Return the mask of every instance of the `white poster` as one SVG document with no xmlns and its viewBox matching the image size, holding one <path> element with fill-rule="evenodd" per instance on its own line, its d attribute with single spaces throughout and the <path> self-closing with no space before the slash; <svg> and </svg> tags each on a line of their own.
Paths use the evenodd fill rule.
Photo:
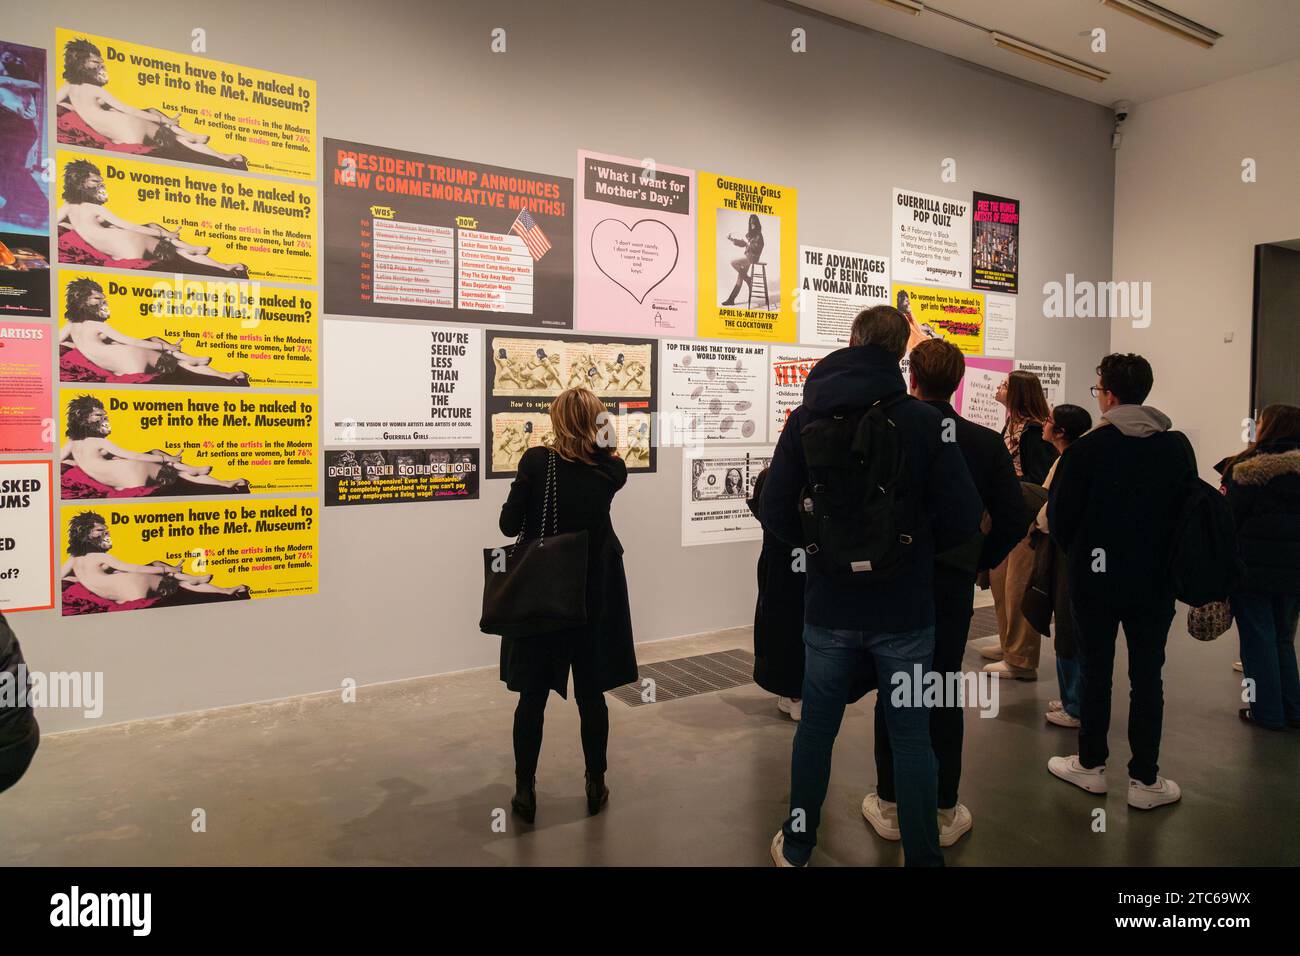
<svg viewBox="0 0 1300 956">
<path fill-rule="evenodd" d="M 1009 359 L 987 358 L 970 358 L 965 363 L 965 372 L 954 399 L 954 408 L 963 417 L 973 422 L 1000 432 L 1006 422 L 1006 408 L 996 400 L 997 391 L 1013 367 Z"/>
<path fill-rule="evenodd" d="M 673 431 L 670 437 L 661 429 L 660 443 L 680 445 L 729 440 L 765 441 L 767 429 L 765 396 L 768 365 L 768 347 L 764 345 L 670 340 L 662 340 L 660 344 L 660 412 Z"/>
<path fill-rule="evenodd" d="M 14 461 L 0 463 L 0 611 L 7 613 L 24 610 L 49 609 L 53 607 L 54 576 L 52 562 L 53 513 L 52 508 L 52 464 L 48 461 Z"/>
<path fill-rule="evenodd" d="M 1014 296 L 991 294 L 986 295 L 985 312 L 985 338 L 984 347 L 986 357 L 1014 357 L 1015 345 L 1016 300 Z"/>
<path fill-rule="evenodd" d="M 473 328 L 407 323 L 398 324 L 329 319 L 325 323 L 323 399 L 326 443 L 392 443 L 415 442 L 477 445 L 481 440 L 483 389 L 482 331 Z"/>
<path fill-rule="evenodd" d="M 1042 385 L 1049 407 L 1065 402 L 1065 381 L 1066 367 L 1064 362 L 1016 359 L 1014 369 L 1030 371 L 1038 376 Z"/>
<path fill-rule="evenodd" d="M 812 246 L 800 246 L 799 339 L 801 343 L 834 347 L 847 346 L 853 318 L 863 309 L 890 302 L 890 276 L 889 259 L 885 257 Z"/>
<path fill-rule="evenodd" d="M 962 288 L 970 288 L 971 213 L 969 201 L 936 196 L 894 188 L 891 254 L 893 282 L 920 283 Z"/>
<path fill-rule="evenodd" d="M 768 383 L 768 398 L 769 418 L 768 441 L 776 442 L 791 412 L 802 403 L 804 383 L 809 373 L 819 360 L 830 353 L 832 349 L 787 345 L 772 345 L 771 350 L 771 362 Z"/>
<path fill-rule="evenodd" d="M 688 449 L 683 452 L 682 545 L 689 546 L 742 541 L 762 540 L 762 528 L 749 510 L 747 502 L 759 473 L 771 463 L 771 446 L 715 447 L 708 450 Z"/>
</svg>

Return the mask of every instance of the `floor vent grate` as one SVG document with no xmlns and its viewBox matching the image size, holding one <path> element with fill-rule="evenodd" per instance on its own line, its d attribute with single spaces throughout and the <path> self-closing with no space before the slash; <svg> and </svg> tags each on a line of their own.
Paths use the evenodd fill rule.
<svg viewBox="0 0 1300 956">
<path fill-rule="evenodd" d="M 976 640 L 991 636 L 997 636 L 999 632 L 995 606 L 975 608 L 968 632 L 968 640 Z"/>
<path fill-rule="evenodd" d="M 639 669 L 640 681 L 609 691 L 613 696 L 629 706 L 637 706 L 699 695 L 742 686 L 753 682 L 754 655 L 749 652 L 738 648 L 719 652 L 641 665 Z M 648 694 L 650 687 L 644 682 L 648 679 L 653 681 L 653 695 Z"/>
</svg>

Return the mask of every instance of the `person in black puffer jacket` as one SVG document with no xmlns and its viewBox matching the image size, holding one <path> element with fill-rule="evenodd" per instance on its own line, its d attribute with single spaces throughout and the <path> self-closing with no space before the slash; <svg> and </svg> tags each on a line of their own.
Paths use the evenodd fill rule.
<svg viewBox="0 0 1300 956">
<path fill-rule="evenodd" d="M 0 792 L 7 790 L 20 780 L 30 764 L 39 743 L 39 728 L 31 707 L 26 701 L 27 674 L 21 648 L 5 617 L 0 613 Z M 21 702 L 18 694 L 20 686 L 23 690 Z"/>
<path fill-rule="evenodd" d="M 1300 682 L 1295 645 L 1300 606 L 1300 406 L 1277 404 L 1266 406 L 1259 418 L 1256 442 L 1225 467 L 1222 487 L 1236 522 L 1241 553 L 1247 569 L 1244 586 L 1230 597 L 1240 637 L 1244 676 L 1254 682 L 1255 696 L 1251 706 L 1240 710 L 1242 719 L 1268 729 L 1300 728 Z"/>
</svg>

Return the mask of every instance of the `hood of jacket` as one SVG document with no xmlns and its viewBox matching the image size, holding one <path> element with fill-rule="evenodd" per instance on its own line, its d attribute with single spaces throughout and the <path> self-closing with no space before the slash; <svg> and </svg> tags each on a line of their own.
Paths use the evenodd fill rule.
<svg viewBox="0 0 1300 956">
<path fill-rule="evenodd" d="M 1287 475 L 1300 475 L 1300 449 L 1292 449 L 1276 452 L 1260 450 L 1235 464 L 1231 471 L 1231 478 L 1241 485 L 1262 486 L 1275 478 Z"/>
<path fill-rule="evenodd" d="M 844 347 L 822 358 L 810 372 L 804 386 L 803 405 L 818 414 L 828 414 L 839 411 L 864 408 L 889 395 L 907 391 L 898 360 L 878 345 Z"/>
<path fill-rule="evenodd" d="M 1154 406 L 1125 404 L 1112 408 L 1102 416 L 1102 420 L 1117 428 L 1124 436 L 1143 438 L 1168 431 L 1172 425 L 1171 419 Z"/>
</svg>

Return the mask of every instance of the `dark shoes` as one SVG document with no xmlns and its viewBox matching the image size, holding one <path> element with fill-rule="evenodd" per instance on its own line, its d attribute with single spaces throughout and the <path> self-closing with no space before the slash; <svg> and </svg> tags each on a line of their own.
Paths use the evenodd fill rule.
<svg viewBox="0 0 1300 956">
<path fill-rule="evenodd" d="M 602 808 L 608 803 L 609 791 L 604 782 L 604 774 L 586 773 L 586 793 L 588 813 L 593 816 L 599 813 Z"/>
<path fill-rule="evenodd" d="M 1279 731 L 1286 730 L 1287 726 L 1274 726 L 1260 723 L 1257 719 L 1252 709 L 1247 707 L 1239 709 L 1239 716 L 1241 720 L 1254 725 L 1262 729 Z"/>
<path fill-rule="evenodd" d="M 516 791 L 511 800 L 512 811 L 517 814 L 526 822 L 530 824 L 534 823 L 536 812 L 536 801 L 535 778 L 522 779 L 516 777 Z"/>
</svg>

